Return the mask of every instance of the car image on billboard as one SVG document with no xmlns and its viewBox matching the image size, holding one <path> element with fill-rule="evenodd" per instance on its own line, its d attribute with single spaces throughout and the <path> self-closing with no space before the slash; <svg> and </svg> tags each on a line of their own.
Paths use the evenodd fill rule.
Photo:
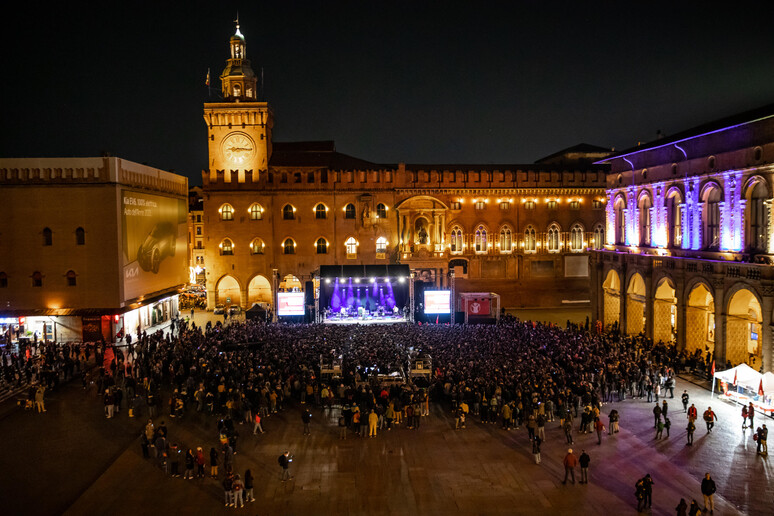
<svg viewBox="0 0 774 516">
<path fill-rule="evenodd" d="M 137 254 L 137 260 L 144 271 L 150 271 L 156 274 L 159 272 L 159 267 L 162 260 L 168 256 L 174 257 L 175 253 L 177 234 L 177 228 L 170 222 L 164 221 L 156 224 L 139 248 Z"/>
</svg>

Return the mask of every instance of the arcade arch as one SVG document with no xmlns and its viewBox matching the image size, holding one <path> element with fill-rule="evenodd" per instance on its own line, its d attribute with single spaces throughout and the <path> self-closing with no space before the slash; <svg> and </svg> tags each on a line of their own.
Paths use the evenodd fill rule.
<svg viewBox="0 0 774 516">
<path fill-rule="evenodd" d="M 654 341 L 667 343 L 675 341 L 677 317 L 677 307 L 676 292 L 673 284 L 670 279 L 665 277 L 660 280 L 656 288 L 654 297 L 653 316 L 653 323 Z"/>
<path fill-rule="evenodd" d="M 645 311 L 646 289 L 644 279 L 638 272 L 631 276 L 627 289 L 627 299 L 626 328 L 627 334 L 634 335 L 641 333 L 645 330 Z"/>
<path fill-rule="evenodd" d="M 698 283 L 693 286 L 688 295 L 686 306 L 686 351 L 691 354 L 698 350 L 702 352 L 708 351 L 714 353 L 715 331 L 715 308 L 713 295 L 704 283 Z"/>
<path fill-rule="evenodd" d="M 300 292 L 304 290 L 301 281 L 295 276 L 291 274 L 287 274 L 279 284 L 279 290 L 287 292 Z"/>
<path fill-rule="evenodd" d="M 216 286 L 216 304 L 221 304 L 228 305 L 235 304 L 241 306 L 241 289 L 237 280 L 233 276 L 227 275 L 219 280 Z"/>
<path fill-rule="evenodd" d="M 254 276 L 248 285 L 247 299 L 248 297 L 248 308 L 252 307 L 254 304 L 259 303 L 266 307 L 270 307 L 273 305 L 271 287 L 269 280 L 265 277 L 261 275 Z"/>
<path fill-rule="evenodd" d="M 762 348 L 761 344 L 762 336 L 762 312 L 760 303 L 755 293 L 743 286 L 731 296 L 728 303 L 726 322 L 726 359 L 735 365 L 745 362 L 756 370 L 760 369 L 762 357 Z"/>
<path fill-rule="evenodd" d="M 603 285 L 603 305 L 604 323 L 605 327 L 615 324 L 618 325 L 620 320 L 620 305 L 621 285 L 619 273 L 611 268 L 608 272 Z"/>
</svg>

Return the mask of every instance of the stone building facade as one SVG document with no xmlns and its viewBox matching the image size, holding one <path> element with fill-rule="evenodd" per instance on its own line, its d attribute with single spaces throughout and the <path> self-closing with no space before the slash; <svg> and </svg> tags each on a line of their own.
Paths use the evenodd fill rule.
<svg viewBox="0 0 774 516">
<path fill-rule="evenodd" d="M 774 307 L 774 240 L 771 234 L 771 211 L 774 150 L 774 106 L 766 106 L 609 156 L 597 163 L 611 165 L 607 181 L 606 224 L 606 248 L 594 253 L 592 272 L 595 316 L 607 325 L 617 322 L 626 334 L 642 333 L 656 340 L 676 342 L 681 349 L 713 353 L 720 369 L 728 361 L 735 365 L 744 362 L 758 369 L 772 370 L 772 311 Z"/>
<path fill-rule="evenodd" d="M 303 288 L 320 265 L 347 264 L 408 264 L 417 280 L 436 287 L 449 287 L 452 275 L 458 292 L 498 292 L 505 308 L 527 307 L 590 306 L 589 250 L 604 241 L 606 165 L 593 165 L 610 151 L 585 144 L 570 148 L 532 164 L 472 165 L 446 164 L 378 164 L 339 153 L 332 142 L 272 142 L 273 113 L 267 104 L 247 95 L 251 74 L 242 79 L 233 70 L 247 71 L 245 38 L 238 31 L 230 40 L 231 56 L 223 75 L 223 102 L 204 104 L 204 117 L 208 128 L 209 168 L 203 172 L 203 219 L 206 226 L 205 255 L 209 308 L 219 304 L 239 304 L 247 308 L 258 302 L 272 307 L 277 290 Z"/>
</svg>

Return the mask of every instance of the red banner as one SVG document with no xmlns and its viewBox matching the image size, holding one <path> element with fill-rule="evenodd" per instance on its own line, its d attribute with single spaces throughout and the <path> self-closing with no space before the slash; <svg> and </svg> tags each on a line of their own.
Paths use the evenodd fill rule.
<svg viewBox="0 0 774 516">
<path fill-rule="evenodd" d="M 488 298 L 485 299 L 469 299 L 467 303 L 467 313 L 470 315 L 490 315 L 490 302 Z"/>
</svg>

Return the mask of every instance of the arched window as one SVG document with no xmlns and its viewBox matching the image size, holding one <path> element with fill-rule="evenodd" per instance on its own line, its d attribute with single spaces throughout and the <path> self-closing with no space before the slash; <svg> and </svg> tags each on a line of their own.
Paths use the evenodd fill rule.
<svg viewBox="0 0 774 516">
<path fill-rule="evenodd" d="M 653 206 L 649 195 L 641 195 L 638 205 L 639 225 L 640 240 L 639 245 L 642 246 L 651 246 L 651 219 L 650 208 Z"/>
<path fill-rule="evenodd" d="M 36 271 L 32 274 L 32 286 L 35 287 L 42 287 L 43 280 L 43 276 L 40 272 Z"/>
<path fill-rule="evenodd" d="M 463 237 L 461 229 L 458 227 L 454 227 L 451 232 L 450 239 L 450 251 L 453 253 L 463 253 Z"/>
<path fill-rule="evenodd" d="M 70 286 L 76 286 L 76 274 L 74 271 L 70 270 L 66 273 L 66 277 L 67 285 Z"/>
<path fill-rule="evenodd" d="M 351 203 L 350 203 L 345 206 L 345 219 L 355 219 L 356 217 L 356 212 L 355 205 Z"/>
<path fill-rule="evenodd" d="M 52 239 L 53 241 L 52 230 L 47 227 L 43 229 L 43 245 L 46 246 L 52 246 Z"/>
<path fill-rule="evenodd" d="M 760 181 L 756 181 L 748 190 L 746 194 L 747 202 L 746 206 L 747 210 L 745 217 L 747 221 L 747 232 L 746 245 L 749 250 L 754 251 L 766 251 L 768 246 L 768 233 L 765 201 L 768 197 L 766 185 Z"/>
<path fill-rule="evenodd" d="M 500 234 L 500 251 L 503 253 L 508 253 L 512 251 L 512 230 L 506 226 L 501 229 Z"/>
<path fill-rule="evenodd" d="M 682 201 L 679 191 L 674 191 L 669 194 L 666 201 L 668 233 L 668 246 L 671 248 L 680 248 L 682 244 L 682 217 L 680 205 Z"/>
<path fill-rule="evenodd" d="M 233 207 L 229 204 L 224 204 L 220 209 L 220 216 L 222 221 L 229 221 L 233 220 L 234 212 Z"/>
<path fill-rule="evenodd" d="M 238 97 L 241 96 L 241 88 L 239 84 L 234 84 L 233 89 L 233 93 L 234 97 Z"/>
<path fill-rule="evenodd" d="M 283 219 L 286 220 L 294 220 L 295 218 L 295 209 L 292 205 L 288 204 L 286 204 L 283 208 Z"/>
<path fill-rule="evenodd" d="M 582 226 L 576 224 L 571 228 L 570 235 L 570 250 L 573 252 L 579 252 L 583 250 L 584 244 L 583 246 L 584 232 Z"/>
<path fill-rule="evenodd" d="M 536 252 L 536 232 L 533 226 L 529 226 L 525 229 L 524 236 L 524 252 Z"/>
<path fill-rule="evenodd" d="M 328 243 L 325 239 L 325 238 L 320 237 L 316 242 L 316 250 L 317 254 L 327 254 L 328 244 Z"/>
<path fill-rule="evenodd" d="M 85 231 L 82 227 L 78 227 L 75 232 L 76 238 L 76 245 L 85 245 Z"/>
<path fill-rule="evenodd" d="M 625 216 L 625 210 L 626 206 L 625 201 L 621 196 L 615 201 L 614 208 L 615 243 L 618 245 L 625 245 L 626 232 L 625 229 L 626 225 Z"/>
<path fill-rule="evenodd" d="M 250 245 L 251 254 L 255 255 L 264 254 L 264 250 L 265 246 L 263 242 L 260 238 L 255 238 Z"/>
<path fill-rule="evenodd" d="M 594 231 L 594 240 L 593 245 L 594 249 L 601 250 L 605 243 L 605 232 L 603 226 L 597 225 Z"/>
<path fill-rule="evenodd" d="M 357 240 L 353 237 L 349 237 L 345 242 L 345 246 L 346 250 L 347 258 L 355 258 L 357 255 L 357 250 L 358 244 Z"/>
<path fill-rule="evenodd" d="M 327 218 L 327 213 L 328 209 L 327 208 L 324 204 L 320 203 L 318 203 L 315 208 L 315 218 L 318 220 L 323 220 Z"/>
<path fill-rule="evenodd" d="M 4 272 L 0 272 L 0 288 L 7 288 L 8 284 L 8 278 L 6 273 Z"/>
<path fill-rule="evenodd" d="M 487 252 L 487 232 L 485 228 L 480 225 L 475 231 L 475 251 L 478 253 L 483 253 Z"/>
<path fill-rule="evenodd" d="M 384 237 L 379 237 L 376 242 L 376 253 L 379 254 L 385 254 L 387 250 L 388 240 Z"/>
<path fill-rule="evenodd" d="M 283 253 L 286 255 L 290 255 L 295 254 L 295 249 L 296 245 L 294 241 L 290 238 L 288 238 L 284 241 L 283 246 Z"/>
<path fill-rule="evenodd" d="M 560 229 L 556 224 L 552 224 L 548 229 L 547 235 L 548 239 L 547 243 L 548 251 L 551 252 L 558 252 L 560 247 Z"/>
<path fill-rule="evenodd" d="M 262 220 L 262 218 L 263 208 L 257 203 L 253 203 L 250 207 L 249 211 L 251 220 Z"/>
<path fill-rule="evenodd" d="M 702 215 L 703 228 L 703 233 L 702 244 L 705 249 L 712 250 L 719 249 L 720 243 L 720 209 L 721 191 L 719 187 L 712 185 L 704 193 L 702 200 L 704 204 Z"/>
<path fill-rule="evenodd" d="M 376 207 L 376 212 L 377 218 L 382 219 L 386 219 L 387 217 L 387 208 L 383 203 L 379 203 Z"/>
<path fill-rule="evenodd" d="M 230 239 L 226 238 L 220 243 L 219 248 L 220 246 L 221 255 L 233 255 L 233 247 L 234 247 L 232 242 Z"/>
</svg>

